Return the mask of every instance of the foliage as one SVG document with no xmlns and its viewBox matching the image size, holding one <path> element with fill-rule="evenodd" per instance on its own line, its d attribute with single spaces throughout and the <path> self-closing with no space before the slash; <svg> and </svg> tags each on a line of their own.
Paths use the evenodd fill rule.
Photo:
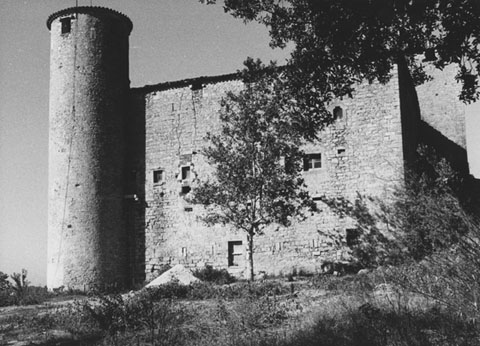
<svg viewBox="0 0 480 346">
<path fill-rule="evenodd" d="M 163 299 L 188 299 L 193 300 L 216 299 L 236 299 L 243 298 L 248 299 L 286 294 L 290 293 L 290 287 L 283 285 L 281 282 L 271 281 L 265 282 L 237 282 L 229 285 L 225 284 L 220 285 L 209 282 L 200 282 L 194 283 L 188 286 L 183 285 L 173 282 L 167 284 L 154 287 L 145 288 L 150 297 L 153 301 L 159 301 Z"/>
<path fill-rule="evenodd" d="M 144 290 L 134 296 L 125 298 L 120 295 L 97 295 L 94 301 L 84 301 L 78 307 L 78 311 L 86 317 L 86 321 L 93 320 L 99 331 L 103 333 L 107 341 L 117 345 L 125 334 L 141 330 L 146 330 L 145 340 L 154 345 L 160 340 L 166 344 L 175 344 L 180 337 L 180 331 L 175 327 L 181 327 L 186 315 L 177 307 L 173 305 L 171 300 L 154 301 L 150 290 Z M 140 341 L 137 337 L 136 342 Z"/>
<path fill-rule="evenodd" d="M 439 157 L 433 152 L 425 147 L 420 147 L 417 171 L 411 172 L 407 178 L 405 189 L 397 191 L 397 202 L 390 208 L 386 208 L 385 214 L 387 222 L 394 228 L 402 230 L 402 243 L 410 256 L 417 260 L 433 253 L 437 250 L 446 249 L 459 242 L 461 238 L 469 233 L 474 217 L 471 207 L 471 191 L 467 191 L 468 182 L 457 174 L 451 167 L 445 159 Z"/>
<path fill-rule="evenodd" d="M 385 216 L 376 214 L 371 211 L 371 207 L 374 201 L 384 206 L 381 201 L 377 201 L 372 198 L 368 198 L 358 193 L 355 200 L 351 201 L 343 197 L 329 198 L 323 195 L 321 200 L 341 217 L 350 217 L 356 221 L 356 239 L 347 245 L 351 248 L 351 254 L 355 263 L 355 267 L 364 268 L 375 268 L 386 263 L 396 263 L 398 254 L 398 242 L 387 237 L 379 228 L 379 218 Z M 342 237 L 339 234 L 332 237 Z M 337 243 L 342 243 L 337 238 Z M 328 233 L 327 236 L 333 236 Z"/>
<path fill-rule="evenodd" d="M 27 275 L 27 271 L 24 269 L 22 269 L 21 273 L 13 273 L 10 277 L 13 281 L 12 289 L 15 295 L 16 300 L 16 304 L 19 305 L 23 304 L 23 301 L 27 291 L 29 283 L 26 279 Z"/>
<path fill-rule="evenodd" d="M 0 271 L 0 292 L 1 290 L 5 290 L 9 288 L 10 288 L 10 282 L 8 280 L 8 274 L 6 274 Z"/>
<path fill-rule="evenodd" d="M 30 333 L 41 336 L 41 344 L 124 345 L 182 345 L 279 346 L 315 346 L 326 345 L 359 346 L 420 345 L 424 346 L 477 345 L 480 341 L 480 329 L 477 322 L 469 321 L 425 300 L 418 300 L 412 293 L 399 291 L 398 302 L 375 298 L 376 283 L 381 281 L 384 273 L 371 272 L 368 276 L 321 277 L 322 282 L 314 283 L 314 288 L 307 284 L 295 294 L 288 294 L 289 287 L 278 282 L 252 283 L 243 282 L 220 286 L 205 283 L 220 290 L 230 286 L 237 294 L 233 298 L 195 301 L 159 298 L 151 288 L 127 295 L 100 295 L 62 306 L 51 306 L 46 311 L 36 308 L 22 315 L 0 316 L 0 332 L 8 344 L 13 340 L 37 343 Z M 333 290 L 319 298 L 317 294 L 326 284 Z M 54 335 L 65 335 L 65 339 L 59 339 Z M 28 336 L 22 340 L 22 331 Z"/>
<path fill-rule="evenodd" d="M 401 285 L 404 289 L 418 293 L 436 301 L 454 313 L 475 320 L 480 320 L 480 225 L 478 217 L 478 201 L 474 196 L 477 186 L 466 178 L 460 177 L 444 159 L 438 157 L 424 146 L 419 151 L 418 171 L 409 174 L 404 187 L 397 190 L 395 196 L 395 202 L 390 204 L 375 200 L 371 200 L 378 208 L 373 209 L 359 202 L 360 196 L 354 204 L 344 200 L 328 200 L 327 203 L 341 213 L 357 219 L 361 233 L 361 243 L 354 245 L 353 254 L 357 256 L 362 253 L 368 255 L 367 258 L 383 259 L 376 264 L 396 264 L 398 267 L 390 267 L 387 274 L 389 280 Z M 385 228 L 390 230 L 390 236 L 371 237 L 379 232 L 386 232 Z M 380 223 L 384 224 L 382 231 L 376 226 Z M 366 248 L 372 251 L 362 251 Z M 358 260 L 362 263 L 362 256 Z"/>
<path fill-rule="evenodd" d="M 228 271 L 224 269 L 218 270 L 207 264 L 204 268 L 195 270 L 193 273 L 193 275 L 202 281 L 207 282 L 211 282 L 217 284 L 229 284 L 235 282 L 236 280 Z"/>
<path fill-rule="evenodd" d="M 181 299 L 187 297 L 191 289 L 192 285 L 189 286 L 183 285 L 175 281 L 173 281 L 168 283 L 153 287 L 148 287 L 144 289 L 149 292 L 150 297 L 154 300 L 157 301 L 161 299 L 170 299 L 177 298 Z"/>
<path fill-rule="evenodd" d="M 27 305 L 38 304 L 43 302 L 51 296 L 46 287 L 30 286 L 27 277 L 27 270 L 22 269 L 21 273 L 14 273 L 10 276 L 1 272 L 0 273 L 0 306 L 19 305 Z"/>
<path fill-rule="evenodd" d="M 333 116 L 327 109 L 328 103 L 333 99 L 352 95 L 356 83 L 363 80 L 385 82 L 389 80 L 393 65 L 406 62 L 418 83 L 428 79 L 424 67 L 430 63 L 440 70 L 450 63 L 458 66 L 456 79 L 463 85 L 459 98 L 465 102 L 470 102 L 479 98 L 477 66 L 480 62 L 479 44 L 480 40 L 480 4 L 475 0 L 338 0 L 226 0 L 223 5 L 226 12 L 245 21 L 256 21 L 265 25 L 269 30 L 272 47 L 294 47 L 281 81 L 286 94 L 290 94 L 298 101 L 297 110 L 298 119 L 304 121 L 305 129 L 310 135 L 309 126 L 326 124 L 332 121 Z M 203 3 L 216 3 L 216 0 L 198 0 Z M 426 58 L 422 60 L 417 55 L 425 53 Z"/>
<path fill-rule="evenodd" d="M 437 156 L 434 151 L 424 146 L 419 146 L 415 170 L 408 170 L 403 186 L 397 186 L 392 200 L 383 200 L 358 194 L 353 202 L 342 197 L 338 198 L 323 197 L 323 201 L 342 217 L 349 217 L 355 220 L 358 228 L 358 239 L 351 246 L 353 256 L 363 267 L 374 267 L 384 264 L 398 264 L 412 259 L 418 261 L 434 253 L 451 247 L 467 237 L 476 223 L 475 208 L 476 202 L 470 180 L 457 174 L 445 159 Z"/>
<path fill-rule="evenodd" d="M 372 304 L 367 303 L 350 311 L 341 317 L 321 316 L 313 327 L 298 332 L 291 338 L 280 343 L 271 343 L 267 345 L 300 346 L 319 346 L 323 345 L 336 346 L 360 346 L 411 345 L 434 346 L 460 345 L 471 346 L 476 345 L 479 341 L 478 326 L 472 325 L 435 309 L 424 311 L 393 311 L 386 309 L 381 309 Z"/>
<path fill-rule="evenodd" d="M 302 153 L 299 148 L 301 140 L 292 127 L 292 119 L 279 108 L 277 91 L 273 83 L 275 72 L 266 70 L 258 61 L 247 60 L 244 72 L 245 89 L 236 94 L 230 91 L 222 101 L 220 115 L 221 129 L 219 134 L 208 134 L 207 139 L 210 144 L 203 152 L 214 168 L 213 177 L 200 183 L 194 190 L 193 202 L 206 206 L 206 214 L 202 219 L 208 224 L 231 224 L 235 229 L 247 232 L 250 275 L 253 280 L 253 236 L 262 233 L 265 227 L 274 223 L 288 226 L 294 217 L 300 216 L 306 208 L 315 209 L 315 203 L 309 199 L 301 174 L 301 163 Z"/>
<path fill-rule="evenodd" d="M 8 274 L 2 273 L 4 272 L 0 272 L 0 306 L 3 306 L 10 305 L 11 298 L 10 297 L 10 289 L 11 285 L 9 281 L 8 280 Z"/>
</svg>

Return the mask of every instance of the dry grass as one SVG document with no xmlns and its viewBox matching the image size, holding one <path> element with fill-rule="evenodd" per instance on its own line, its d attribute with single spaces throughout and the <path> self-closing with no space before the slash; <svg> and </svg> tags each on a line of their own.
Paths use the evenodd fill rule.
<svg viewBox="0 0 480 346">
<path fill-rule="evenodd" d="M 188 289 L 195 295 L 172 299 L 177 288 L 172 287 L 158 291 L 139 291 L 134 297 L 110 296 L 99 296 L 94 299 L 72 302 L 61 305 L 52 304 L 14 310 L 0 310 L 0 332 L 4 343 L 13 340 L 34 340 L 49 344 L 59 341 L 59 335 L 67 340 L 65 345 L 180 345 L 283 346 L 364 346 L 382 346 L 417 345 L 421 346 L 476 345 L 480 344 L 478 324 L 462 319 L 423 297 L 415 294 L 407 294 L 396 286 L 383 283 L 374 274 L 367 277 L 315 278 L 302 282 L 295 282 L 292 290 L 291 283 L 276 281 L 254 284 L 236 283 L 233 287 L 208 285 Z M 200 293 L 205 294 L 205 298 L 199 297 Z"/>
</svg>

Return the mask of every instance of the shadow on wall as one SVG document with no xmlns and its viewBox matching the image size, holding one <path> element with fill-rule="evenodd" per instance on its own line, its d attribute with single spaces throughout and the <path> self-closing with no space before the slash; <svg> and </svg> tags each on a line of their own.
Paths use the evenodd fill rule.
<svg viewBox="0 0 480 346">
<path fill-rule="evenodd" d="M 130 280 L 131 288 L 141 284 L 145 281 L 145 212 L 146 208 L 145 201 L 145 105 L 145 95 L 131 94 L 130 107 L 126 124 L 125 134 L 127 139 L 127 155 L 125 175 L 125 206 L 126 224 L 128 235 L 128 248 Z"/>
<path fill-rule="evenodd" d="M 449 162 L 453 169 L 459 172 L 460 174 L 465 176 L 469 174 L 469 169 L 466 149 L 457 144 L 446 137 L 441 133 L 421 119 L 420 126 L 420 142 L 432 148 Z"/>
</svg>

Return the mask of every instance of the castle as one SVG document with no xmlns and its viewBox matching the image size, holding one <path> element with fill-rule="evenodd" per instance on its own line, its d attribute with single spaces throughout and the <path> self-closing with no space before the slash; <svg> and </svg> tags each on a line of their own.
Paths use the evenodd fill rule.
<svg viewBox="0 0 480 346">
<path fill-rule="evenodd" d="M 86 289 L 106 285 L 131 285 L 152 279 L 164 265 L 180 263 L 192 268 L 211 265 L 241 276 L 246 264 L 246 236 L 225 226 L 207 227 L 197 219 L 203 207 L 189 204 L 185 198 L 195 181 L 208 173 L 209 167 L 201 153 L 206 133 L 219 128 L 218 114 L 221 99 L 227 91 L 241 90 L 243 84 L 237 74 L 197 78 L 132 88 L 129 81 L 128 40 L 132 27 L 131 19 L 116 11 L 101 7 L 73 7 L 53 13 L 46 22 L 51 33 L 49 153 L 48 288 L 63 287 Z M 338 119 L 320 134 L 318 141 L 305 146 L 304 178 L 314 199 L 322 195 L 354 198 L 357 193 L 388 198 L 395 186 L 403 181 L 406 167 L 414 158 L 417 145 L 423 142 L 435 147 L 462 171 L 468 172 L 465 136 L 464 105 L 457 100 L 460 86 L 454 80 L 454 69 L 432 72 L 432 80 L 415 89 L 406 66 L 399 65 L 392 72 L 393 77 L 386 85 L 363 83 L 357 85 L 353 98 L 333 101 L 330 107 Z M 287 274 L 295 270 L 318 272 L 325 261 L 341 261 L 348 255 L 347 244 L 355 233 L 355 224 L 350 220 L 341 218 L 318 201 L 320 212 L 287 228 L 273 227 L 255 239 L 254 256 L 256 270 L 275 275 Z M 340 235 L 342 245 L 334 244 L 327 233 Z"/>
</svg>

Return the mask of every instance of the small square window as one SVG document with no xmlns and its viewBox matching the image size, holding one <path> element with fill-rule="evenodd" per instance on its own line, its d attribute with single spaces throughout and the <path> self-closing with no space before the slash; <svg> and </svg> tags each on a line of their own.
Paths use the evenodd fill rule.
<svg viewBox="0 0 480 346">
<path fill-rule="evenodd" d="M 320 153 L 316 153 L 318 154 L 309 154 L 304 157 L 304 171 L 308 171 L 309 170 L 322 168 L 322 158 Z"/>
<path fill-rule="evenodd" d="M 61 34 L 71 33 L 71 18 L 69 17 L 67 18 L 60 19 L 61 25 Z"/>
<path fill-rule="evenodd" d="M 156 170 L 154 171 L 153 172 L 153 181 L 155 184 L 162 183 L 164 180 L 164 170 Z"/>
</svg>

